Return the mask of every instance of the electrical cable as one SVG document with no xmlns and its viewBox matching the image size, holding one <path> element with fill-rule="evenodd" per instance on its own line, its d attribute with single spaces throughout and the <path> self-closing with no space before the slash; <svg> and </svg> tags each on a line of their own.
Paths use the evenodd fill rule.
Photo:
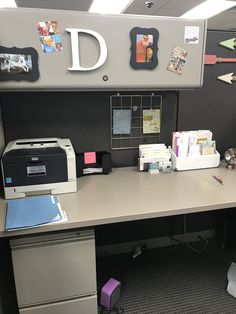
<svg viewBox="0 0 236 314">
<path fill-rule="evenodd" d="M 188 243 L 187 238 L 187 216 L 185 213 L 184 218 L 184 244 L 191 250 L 197 253 L 201 253 L 205 251 L 206 248 L 208 243 L 208 239 L 204 239 L 204 244 L 202 248 L 200 249 L 199 250 L 193 247 Z"/>
</svg>

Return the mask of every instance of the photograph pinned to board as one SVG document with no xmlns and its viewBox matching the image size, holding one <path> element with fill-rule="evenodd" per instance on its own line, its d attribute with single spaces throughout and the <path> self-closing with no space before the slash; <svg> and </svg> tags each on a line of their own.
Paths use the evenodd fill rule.
<svg viewBox="0 0 236 314">
<path fill-rule="evenodd" d="M 131 110 L 129 109 L 113 109 L 113 122 L 112 133 L 115 135 L 121 134 L 122 135 L 129 135 L 131 131 Z"/>
<path fill-rule="evenodd" d="M 153 28 L 144 28 L 136 27 L 131 30 L 130 34 L 131 40 L 131 53 L 130 64 L 132 68 L 137 69 L 147 69 L 152 70 L 156 68 L 158 64 L 157 53 L 158 48 L 157 43 L 159 37 L 159 33 L 157 29 Z"/>
<path fill-rule="evenodd" d="M 168 71 L 174 72 L 180 75 L 182 74 L 185 64 L 187 57 L 187 50 L 184 49 L 180 47 L 175 47 L 172 51 L 171 55 L 167 68 Z"/>
<path fill-rule="evenodd" d="M 0 46 L 0 80 L 3 81 L 13 80 L 18 81 L 22 80 L 31 81 L 35 81 L 39 78 L 38 63 L 38 53 L 33 47 L 21 48 L 14 47 L 10 48 Z"/>
<path fill-rule="evenodd" d="M 143 110 L 143 134 L 147 134 L 160 133 L 160 109 L 147 109 Z"/>
<path fill-rule="evenodd" d="M 59 28 L 58 23 L 57 21 L 46 21 L 42 22 L 38 22 L 37 25 L 38 33 L 40 37 L 40 42 L 42 50 L 46 53 L 48 53 L 57 51 L 61 51 L 63 50 L 61 36 Z"/>
</svg>

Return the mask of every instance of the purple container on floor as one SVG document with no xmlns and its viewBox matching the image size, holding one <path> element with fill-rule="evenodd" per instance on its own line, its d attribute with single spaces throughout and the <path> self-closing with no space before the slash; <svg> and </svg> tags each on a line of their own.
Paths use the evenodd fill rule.
<svg viewBox="0 0 236 314">
<path fill-rule="evenodd" d="M 100 304 L 108 309 L 112 309 L 114 305 L 118 300 L 120 296 L 120 289 L 121 283 L 115 279 L 114 278 L 110 278 L 107 282 L 102 288 L 101 293 L 101 297 Z"/>
</svg>

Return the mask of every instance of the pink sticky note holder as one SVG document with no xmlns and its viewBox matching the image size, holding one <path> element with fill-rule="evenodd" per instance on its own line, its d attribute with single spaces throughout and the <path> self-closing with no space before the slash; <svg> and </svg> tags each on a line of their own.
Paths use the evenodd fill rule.
<svg viewBox="0 0 236 314">
<path fill-rule="evenodd" d="M 96 163 L 96 152 L 85 152 L 84 155 L 84 164 L 92 164 Z"/>
</svg>

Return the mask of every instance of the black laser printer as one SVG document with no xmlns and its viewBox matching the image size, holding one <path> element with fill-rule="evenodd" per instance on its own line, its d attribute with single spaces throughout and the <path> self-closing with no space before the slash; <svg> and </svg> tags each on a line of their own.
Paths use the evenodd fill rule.
<svg viewBox="0 0 236 314">
<path fill-rule="evenodd" d="M 5 196 L 6 199 L 10 199 L 24 197 L 27 195 L 48 193 L 55 194 L 74 192 L 77 190 L 76 171 L 75 154 L 70 139 L 52 138 L 36 138 L 34 139 L 20 139 L 9 142 L 2 156 L 1 163 Z"/>
</svg>

